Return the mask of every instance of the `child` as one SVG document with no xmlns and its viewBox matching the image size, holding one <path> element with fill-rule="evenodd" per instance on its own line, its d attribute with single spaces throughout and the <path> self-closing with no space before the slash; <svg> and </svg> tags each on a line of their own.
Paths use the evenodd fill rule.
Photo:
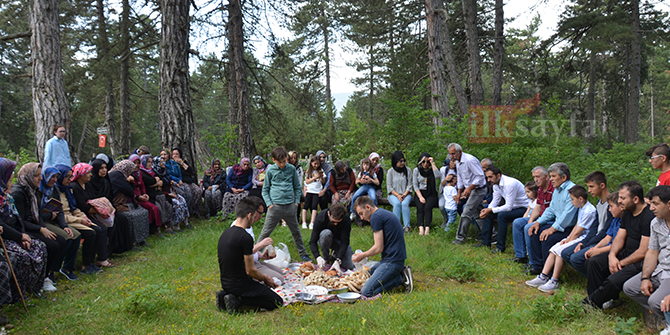
<svg viewBox="0 0 670 335">
<path fill-rule="evenodd" d="M 312 210 L 309 229 L 312 230 L 318 211 L 317 211 L 319 203 L 319 194 L 323 189 L 326 179 L 323 172 L 320 168 L 320 158 L 317 156 L 313 156 L 310 160 L 309 167 L 305 176 L 305 187 L 306 191 L 304 208 L 302 212 L 302 220 L 303 218 L 302 228 L 307 230 L 306 217 L 308 210 Z"/>
<path fill-rule="evenodd" d="M 607 187 L 607 180 L 605 174 L 600 171 L 596 171 L 589 174 L 585 177 L 585 182 L 589 192 L 592 196 L 599 198 L 596 205 L 598 222 L 596 234 L 601 232 L 604 229 L 608 229 L 608 203 L 607 198 L 610 193 Z"/>
<path fill-rule="evenodd" d="M 563 268 L 564 262 L 560 255 L 563 250 L 572 246 L 573 247 L 587 236 L 590 230 L 597 228 L 592 226 L 596 219 L 596 208 L 592 204 L 588 202 L 588 194 L 585 188 L 580 185 L 575 185 L 569 191 L 571 202 L 578 210 L 578 217 L 576 225 L 568 237 L 557 243 L 551 248 L 543 269 L 541 274 L 534 279 L 526 282 L 526 284 L 532 287 L 536 287 L 543 292 L 549 292 L 558 289 L 558 279 Z M 551 278 L 547 274 L 553 269 L 553 274 Z"/>
<path fill-rule="evenodd" d="M 456 190 L 457 176 L 450 173 L 445 177 L 446 185 L 443 190 L 444 200 L 444 208 L 447 214 L 448 220 L 444 229 L 445 231 L 449 231 L 449 225 L 455 221 L 457 216 L 457 204 L 458 200 L 457 197 L 458 191 Z"/>
<path fill-rule="evenodd" d="M 537 196 L 539 188 L 535 182 L 531 181 L 526 183 L 524 187 L 527 197 L 532 201 L 529 205 L 526 212 L 524 213 L 523 218 L 525 218 L 529 217 L 536 206 L 537 204 Z"/>
<path fill-rule="evenodd" d="M 623 213 L 623 208 L 618 203 L 618 191 L 610 193 L 607 199 L 609 206 L 609 211 L 612 215 L 613 219 L 608 229 L 605 237 L 594 246 L 585 252 L 584 256 L 587 260 L 593 257 L 610 251 L 612 242 L 616 236 L 620 227 L 621 217 Z"/>
<path fill-rule="evenodd" d="M 258 241 L 261 241 L 270 236 L 274 229 L 281 220 L 285 220 L 290 230 L 299 254 L 304 261 L 310 262 L 312 261 L 306 252 L 302 239 L 296 215 L 297 206 L 299 205 L 301 192 L 300 182 L 295 167 L 288 163 L 288 153 L 284 147 L 278 147 L 272 151 L 271 156 L 274 163 L 266 169 L 266 175 L 263 186 L 262 193 L 263 198 L 268 207 L 265 222 Z"/>
<path fill-rule="evenodd" d="M 372 169 L 372 164 L 370 158 L 364 158 L 361 163 L 361 169 L 356 180 L 356 184 L 360 185 L 358 190 L 356 191 L 351 200 L 350 212 L 351 212 L 350 218 L 352 221 L 355 217 L 354 205 L 355 201 L 358 197 L 367 193 L 368 197 L 377 205 L 376 192 L 375 186 L 380 184 L 376 174 Z"/>
</svg>

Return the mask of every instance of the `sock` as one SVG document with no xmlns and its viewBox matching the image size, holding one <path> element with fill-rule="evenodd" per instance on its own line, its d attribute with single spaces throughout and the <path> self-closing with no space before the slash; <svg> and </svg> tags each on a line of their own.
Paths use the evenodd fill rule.
<svg viewBox="0 0 670 335">
<path fill-rule="evenodd" d="M 556 284 L 558 283 L 558 278 L 551 277 L 553 278 L 549 279 L 552 280 L 550 281 Z"/>
<path fill-rule="evenodd" d="M 544 280 L 548 280 L 549 278 L 549 276 L 548 276 L 543 273 L 542 272 L 539 276 L 540 279 Z"/>
</svg>

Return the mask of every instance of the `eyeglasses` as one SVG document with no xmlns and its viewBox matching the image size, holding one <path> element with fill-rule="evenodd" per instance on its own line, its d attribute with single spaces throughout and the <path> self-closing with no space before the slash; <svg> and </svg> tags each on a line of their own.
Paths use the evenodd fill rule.
<svg viewBox="0 0 670 335">
<path fill-rule="evenodd" d="M 261 214 L 261 215 L 265 213 L 262 211 L 257 211 L 259 210 L 255 211 L 259 214 Z"/>
<path fill-rule="evenodd" d="M 401 159 L 399 162 L 405 163 L 406 161 L 406 159 Z"/>
<path fill-rule="evenodd" d="M 241 165 L 245 166 L 249 166 L 251 164 L 247 163 L 244 163 Z"/>
<path fill-rule="evenodd" d="M 652 159 L 663 157 L 663 155 L 658 155 L 654 156 L 652 156 L 648 159 L 650 160 L 654 160 Z"/>
</svg>

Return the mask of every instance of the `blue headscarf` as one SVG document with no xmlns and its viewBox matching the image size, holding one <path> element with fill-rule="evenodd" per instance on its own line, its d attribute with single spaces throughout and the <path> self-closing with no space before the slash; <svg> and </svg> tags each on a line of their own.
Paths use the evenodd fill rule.
<svg viewBox="0 0 670 335">
<path fill-rule="evenodd" d="M 54 166 L 59 172 L 60 174 L 57 180 L 56 186 L 58 187 L 59 191 L 65 194 L 69 204 L 70 210 L 74 210 L 76 207 L 76 200 L 73 195 L 72 190 L 69 184 L 67 186 L 63 185 L 63 181 L 68 173 L 72 169 L 67 165 L 62 164 L 58 164 Z"/>
<path fill-rule="evenodd" d="M 45 205 L 48 201 L 53 191 L 54 187 L 49 187 L 47 184 L 50 179 L 55 175 L 60 173 L 58 169 L 54 167 L 47 167 L 42 170 L 42 179 L 39 186 L 39 189 L 43 195 L 41 202 L 41 207 Z"/>
</svg>

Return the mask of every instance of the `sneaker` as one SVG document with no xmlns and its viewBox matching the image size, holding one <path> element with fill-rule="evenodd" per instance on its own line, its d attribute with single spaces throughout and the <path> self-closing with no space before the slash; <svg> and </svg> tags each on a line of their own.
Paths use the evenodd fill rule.
<svg viewBox="0 0 670 335">
<path fill-rule="evenodd" d="M 302 256 L 302 260 L 305 262 L 313 262 L 313 260 L 308 256 Z"/>
<path fill-rule="evenodd" d="M 456 245 L 465 243 L 465 240 L 457 240 L 459 239 L 452 241 L 452 244 L 456 244 Z"/>
<path fill-rule="evenodd" d="M 92 266 L 94 265 L 88 265 L 90 266 L 86 266 L 82 271 L 81 269 L 80 273 L 88 275 L 96 274 L 100 273 Z"/>
<path fill-rule="evenodd" d="M 221 290 L 216 293 L 216 306 L 219 311 L 224 311 L 222 310 L 226 309 L 225 303 L 225 299 L 224 299 L 227 294 L 224 290 Z"/>
<path fill-rule="evenodd" d="M 608 301 L 604 303 L 603 302 L 602 309 L 605 310 L 612 309 L 620 306 L 622 303 L 621 299 L 615 299 L 617 300 L 612 299 Z"/>
<path fill-rule="evenodd" d="M 542 285 L 538 287 L 539 290 L 543 292 L 547 293 L 550 291 L 554 291 L 558 289 L 560 287 L 559 286 L 558 282 L 555 282 L 551 280 L 549 280 L 549 281 Z"/>
<path fill-rule="evenodd" d="M 313 230 L 314 226 L 314 223 L 310 223 L 309 225 L 309 229 L 312 230 Z"/>
<path fill-rule="evenodd" d="M 531 280 L 525 282 L 528 286 L 537 288 L 545 284 L 550 280 L 549 278 L 545 279 L 542 279 L 539 274 L 537 277 Z"/>
<path fill-rule="evenodd" d="M 302 225 L 302 229 L 308 229 L 308 227 L 305 221 L 304 223 L 303 221 Z"/>
<path fill-rule="evenodd" d="M 350 215 L 350 220 L 353 221 L 355 220 L 356 216 L 356 214 L 352 212 Z"/>
<path fill-rule="evenodd" d="M 226 310 L 230 315 L 234 315 L 239 307 L 240 307 L 240 302 L 238 298 L 231 294 L 227 294 L 223 298 Z"/>
<path fill-rule="evenodd" d="M 68 280 L 73 281 L 78 279 L 78 277 L 73 273 L 75 272 L 67 270 L 61 269 L 58 271 L 68 279 Z"/>
<path fill-rule="evenodd" d="M 103 272 L 103 270 L 95 264 L 91 264 L 91 265 L 96 272 L 98 273 Z"/>
<path fill-rule="evenodd" d="M 405 293 L 411 293 L 413 289 L 413 278 L 410 266 L 405 266 L 402 272 L 403 284 L 405 287 Z"/>
<path fill-rule="evenodd" d="M 50 278 L 45 278 L 42 289 L 42 291 L 47 292 L 54 292 L 58 289 L 53 285 L 53 283 Z"/>
<path fill-rule="evenodd" d="M 485 247 L 490 248 L 490 245 L 487 245 L 481 242 L 472 246 L 476 248 Z"/>
<path fill-rule="evenodd" d="M 660 335 L 670 335 L 670 327 L 668 327 L 664 328 L 664 329 L 660 331 Z"/>
</svg>

